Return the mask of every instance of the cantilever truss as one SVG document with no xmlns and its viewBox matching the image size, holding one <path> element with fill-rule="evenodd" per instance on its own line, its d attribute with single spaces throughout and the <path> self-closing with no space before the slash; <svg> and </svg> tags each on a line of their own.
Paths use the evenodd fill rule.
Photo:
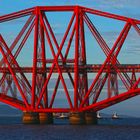
<svg viewBox="0 0 140 140">
<path fill-rule="evenodd" d="M 140 21 L 135 19 L 129 18 L 100 11 L 79 6 L 43 6 L 32 8 L 6 15 L 0 17 L 0 23 L 3 24 L 9 21 L 18 19 L 22 17 L 29 17 L 21 30 L 13 41 L 11 45 L 8 45 L 2 35 L 0 35 L 0 50 L 1 54 L 0 69 L 1 76 L 0 83 L 0 87 L 1 91 L 0 96 L 0 101 L 13 106 L 19 109 L 24 110 L 40 112 L 59 112 L 82 111 L 86 111 L 90 110 L 97 111 L 140 94 L 140 79 L 139 75 L 140 71 L 140 64 L 127 64 L 125 65 L 120 63 L 117 58 L 128 35 L 130 28 L 134 28 L 140 36 Z M 91 20 L 88 14 L 95 15 L 124 22 L 124 26 L 113 46 L 110 48 Z M 102 64 L 87 64 L 87 57 L 86 50 L 87 48 L 85 40 L 85 26 L 89 29 L 93 37 L 99 45 L 106 58 Z M 48 12 L 71 12 L 72 14 L 62 39 L 57 40 L 55 33 L 47 17 Z M 33 49 L 32 66 L 22 66 L 17 59 L 25 45 L 31 33 L 32 31 L 34 42 L 32 45 Z M 63 89 L 62 91 L 68 103 L 68 106 L 59 107 L 59 105 L 54 106 L 54 102 L 57 95 L 60 83 Z M 58 75 L 53 83 L 53 90 L 50 94 L 48 87 L 54 73 Z M 120 80 L 125 88 L 125 92 L 120 92 L 118 86 Z M 99 100 L 102 91 L 105 86 L 106 98 Z M 74 49 L 72 58 L 68 57 L 70 49 Z M 95 77 L 89 77 L 88 73 L 95 73 Z M 70 83 L 72 86 L 72 90 L 70 93 L 68 86 Z M 65 75 L 67 75 L 69 82 L 66 82 Z M 93 80 L 89 86 L 88 79 Z M 49 50 L 50 55 L 47 50 Z"/>
</svg>

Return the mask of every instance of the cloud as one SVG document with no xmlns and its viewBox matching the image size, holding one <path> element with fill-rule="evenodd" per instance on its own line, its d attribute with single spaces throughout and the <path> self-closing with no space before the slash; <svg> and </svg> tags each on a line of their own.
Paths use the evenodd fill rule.
<svg viewBox="0 0 140 140">
<path fill-rule="evenodd" d="M 139 54 L 140 56 L 140 44 L 139 46 L 140 43 L 136 42 L 138 43 L 134 42 L 135 43 L 131 44 L 128 43 L 125 50 L 124 49 L 124 53 L 135 54 Z"/>
<path fill-rule="evenodd" d="M 132 28 L 130 29 L 132 30 L 130 30 L 124 43 L 125 49 L 121 50 L 124 51 L 125 53 L 129 52 L 127 53 L 136 53 L 140 54 L 140 37 L 136 31 Z M 102 32 L 102 36 L 106 42 L 111 48 L 118 37 L 120 33 L 121 32 L 115 31 L 105 31 L 107 32 Z"/>
<path fill-rule="evenodd" d="M 123 15 L 128 17 L 133 18 L 140 20 L 140 12 L 136 12 L 135 10 L 123 10 Z"/>
<path fill-rule="evenodd" d="M 139 9 L 140 5 L 140 0 L 103 0 L 99 5 L 99 7 L 102 7 L 104 11 L 105 10 L 106 10 L 110 12 L 110 11 L 114 13 L 114 11 L 121 15 L 129 17 L 134 18 L 140 19 L 140 13 Z"/>
<path fill-rule="evenodd" d="M 98 0 L 99 6 L 107 8 L 116 8 L 120 9 L 125 8 L 130 8 L 137 7 L 137 9 L 140 5 L 140 1 L 138 0 L 132 0 L 134 1 L 130 0 Z"/>
</svg>

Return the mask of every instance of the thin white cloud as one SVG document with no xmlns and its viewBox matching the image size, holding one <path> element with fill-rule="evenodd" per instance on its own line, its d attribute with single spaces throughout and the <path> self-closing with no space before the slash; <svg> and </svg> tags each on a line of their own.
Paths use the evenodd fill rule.
<svg viewBox="0 0 140 140">
<path fill-rule="evenodd" d="M 128 8 L 135 8 L 133 7 L 137 8 L 135 7 L 139 8 L 140 6 L 140 0 L 94 0 L 92 1 L 98 2 L 99 7 L 108 8 L 115 8 L 119 9 Z"/>
</svg>

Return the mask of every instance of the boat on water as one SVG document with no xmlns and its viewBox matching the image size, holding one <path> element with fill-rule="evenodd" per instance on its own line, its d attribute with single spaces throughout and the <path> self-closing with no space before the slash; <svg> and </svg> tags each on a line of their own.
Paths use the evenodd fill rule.
<svg viewBox="0 0 140 140">
<path fill-rule="evenodd" d="M 56 118 L 58 118 L 60 115 L 60 113 L 53 113 L 53 117 Z"/>
<path fill-rule="evenodd" d="M 116 112 L 112 115 L 112 119 L 119 119 L 119 117 L 117 113 Z"/>
<path fill-rule="evenodd" d="M 101 112 L 97 112 L 97 118 L 100 119 L 102 118 L 101 114 L 99 113 Z"/>
<path fill-rule="evenodd" d="M 67 114 L 62 113 L 57 117 L 60 119 L 68 119 L 69 117 L 69 115 Z"/>
</svg>

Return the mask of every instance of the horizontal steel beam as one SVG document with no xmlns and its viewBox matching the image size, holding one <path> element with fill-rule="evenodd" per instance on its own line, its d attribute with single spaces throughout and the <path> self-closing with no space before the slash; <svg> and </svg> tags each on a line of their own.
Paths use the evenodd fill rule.
<svg viewBox="0 0 140 140">
<path fill-rule="evenodd" d="M 139 20 L 132 18 L 123 16 L 110 13 L 97 10 L 89 8 L 83 7 L 82 6 L 83 11 L 88 13 L 96 15 L 105 17 L 114 19 L 122 21 L 129 22 L 133 21 L 137 24 L 140 24 L 140 20 Z"/>
<path fill-rule="evenodd" d="M 132 72 L 139 73 L 140 71 L 140 64 L 123 64 L 119 65 L 116 65 L 117 68 L 122 72 L 129 72 L 127 73 Z M 103 66 L 100 64 L 91 65 L 93 64 L 88 64 L 86 65 L 79 65 L 79 72 L 97 73 L 100 69 Z M 69 65 L 65 64 L 66 65 L 60 65 L 60 67 L 63 73 L 71 72 L 72 74 L 74 71 L 74 65 L 70 64 Z M 22 71 L 24 73 L 32 73 L 33 69 L 33 67 L 20 67 L 20 69 L 18 68 L 13 68 L 14 72 L 16 73 L 20 73 Z M 44 69 L 42 68 L 37 68 L 37 73 L 39 73 L 50 72 L 51 66 L 49 68 L 48 66 L 44 72 Z M 115 72 L 115 68 L 114 70 L 113 66 L 109 65 L 105 67 L 103 71 L 104 72 L 108 72 L 109 66 L 110 68 L 110 70 L 112 73 Z M 1 67 L 0 69 L 0 73 L 10 73 L 9 69 L 5 67 Z M 56 67 L 53 69 L 53 73 L 58 73 L 58 69 Z"/>
<path fill-rule="evenodd" d="M 29 8 L 31 9 L 27 9 L 17 12 L 11 13 L 6 15 L 0 16 L 0 23 L 12 20 L 26 16 L 31 15 L 33 13 L 34 9 L 35 8 Z"/>
<path fill-rule="evenodd" d="M 93 9 L 80 6 L 76 5 L 76 6 L 39 6 L 23 10 L 9 14 L 1 16 L 0 17 L 0 23 L 8 21 L 19 18 L 25 16 L 29 15 L 30 14 L 34 14 L 35 9 L 37 8 L 41 11 L 46 12 L 68 12 L 72 11 L 71 12 L 75 10 L 77 6 L 78 7 L 81 11 L 96 15 L 105 17 L 114 19 L 123 21 L 127 22 L 131 22 L 132 21 L 136 23 L 136 24 L 140 24 L 140 20 L 139 20 L 132 18 L 127 17 L 114 14 L 106 12 L 104 12 L 97 10 Z"/>
</svg>

